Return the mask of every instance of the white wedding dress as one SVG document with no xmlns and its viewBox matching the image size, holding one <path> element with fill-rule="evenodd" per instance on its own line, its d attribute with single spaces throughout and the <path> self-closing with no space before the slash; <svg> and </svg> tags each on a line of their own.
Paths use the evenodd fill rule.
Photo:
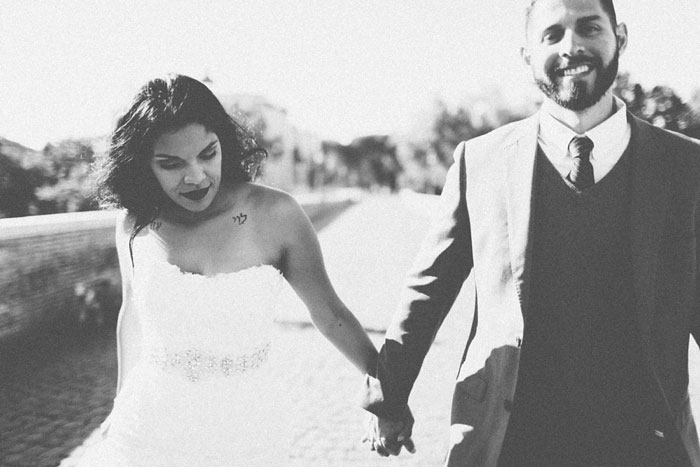
<svg viewBox="0 0 700 467">
<path fill-rule="evenodd" d="M 133 279 L 135 309 L 142 329 L 143 345 L 142 360 L 128 374 L 115 400 L 113 410 L 103 426 L 103 439 L 87 449 L 80 462 L 80 467 L 155 467 L 286 466 L 291 464 L 287 457 L 291 435 L 284 391 L 275 384 L 275 327 L 273 323 L 283 282 L 280 272 L 269 264 L 209 277 L 181 272 L 178 267 L 164 261 L 150 259 L 136 263 Z"/>
</svg>

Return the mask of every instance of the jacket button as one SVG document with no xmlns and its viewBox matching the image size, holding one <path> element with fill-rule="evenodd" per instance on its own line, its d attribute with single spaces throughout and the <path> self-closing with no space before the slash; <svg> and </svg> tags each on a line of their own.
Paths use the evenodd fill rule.
<svg viewBox="0 0 700 467">
<path fill-rule="evenodd" d="M 509 399 L 505 399 L 504 402 L 504 408 L 507 412 L 511 412 L 513 407 L 513 402 Z"/>
<path fill-rule="evenodd" d="M 654 430 L 654 435 L 659 438 L 665 438 L 665 433 L 659 430 Z"/>
</svg>

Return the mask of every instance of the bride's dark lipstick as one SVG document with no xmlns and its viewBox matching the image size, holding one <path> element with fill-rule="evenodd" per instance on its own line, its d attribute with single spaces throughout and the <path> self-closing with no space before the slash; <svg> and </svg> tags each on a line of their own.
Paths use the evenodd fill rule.
<svg viewBox="0 0 700 467">
<path fill-rule="evenodd" d="M 181 193 L 181 195 L 189 199 L 194 201 L 198 201 L 202 199 L 206 196 L 208 192 L 211 187 L 211 185 L 207 187 L 202 189 L 190 191 L 185 193 Z"/>
</svg>

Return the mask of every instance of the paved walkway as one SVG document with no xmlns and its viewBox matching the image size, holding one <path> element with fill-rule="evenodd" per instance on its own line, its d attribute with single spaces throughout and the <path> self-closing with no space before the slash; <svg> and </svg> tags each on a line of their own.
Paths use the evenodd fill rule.
<svg viewBox="0 0 700 467">
<path fill-rule="evenodd" d="M 379 458 L 360 443 L 365 417 L 357 404 L 360 375 L 309 323 L 302 305 L 288 290 L 288 304 L 281 344 L 287 357 L 281 383 L 289 388 L 290 401 L 299 413 L 294 430 L 293 456 L 307 466 L 374 467 L 396 465 L 418 467 L 439 467 L 445 450 L 452 385 L 469 322 L 462 295 L 445 322 L 428 356 L 411 398 L 416 423 L 414 434 L 418 452 L 391 459 Z M 114 339 L 111 333 L 102 333 L 40 352 L 22 351 L 9 359 L 23 361 L 6 367 L 0 375 L 0 467 L 54 467 L 62 459 L 61 467 L 70 467 L 81 454 L 83 442 L 110 410 L 115 384 Z M 378 346 L 396 302 L 403 276 L 418 248 L 426 229 L 433 199 L 416 195 L 371 197 L 346 211 L 321 231 L 320 238 L 330 276 L 339 294 L 367 328 L 377 330 L 372 337 Z M 691 364 L 695 370 L 692 377 L 693 404 L 700 408 L 700 359 L 693 349 Z"/>
<path fill-rule="evenodd" d="M 0 467 L 54 467 L 90 434 L 109 413 L 116 380 L 115 341 L 113 332 L 104 330 L 87 334 L 74 333 L 44 334 L 36 336 L 20 348 L 3 346 L 0 353 Z"/>
<path fill-rule="evenodd" d="M 320 466 L 366 467 L 396 465 L 422 467 L 440 466 L 446 449 L 452 388 L 469 323 L 464 303 L 465 297 L 460 297 L 454 311 L 446 320 L 427 359 L 413 392 L 411 402 L 416 420 L 414 436 L 417 446 L 416 455 L 404 454 L 398 459 L 380 458 L 359 442 L 364 427 L 365 415 L 358 407 L 359 373 L 314 330 L 303 337 L 303 358 L 308 366 L 303 370 L 305 384 L 298 396 L 302 410 L 293 455 L 306 461 L 305 465 Z M 367 329 L 382 330 L 372 335 L 378 347 L 397 302 L 403 278 L 413 259 L 426 232 L 433 199 L 417 195 L 407 195 L 399 197 L 375 197 L 350 209 L 319 234 L 329 274 L 339 294 Z M 304 315 L 302 309 L 294 309 L 291 318 Z M 309 387 L 314 398 L 304 393 Z M 291 331 L 289 337 L 294 339 L 297 335 Z"/>
</svg>

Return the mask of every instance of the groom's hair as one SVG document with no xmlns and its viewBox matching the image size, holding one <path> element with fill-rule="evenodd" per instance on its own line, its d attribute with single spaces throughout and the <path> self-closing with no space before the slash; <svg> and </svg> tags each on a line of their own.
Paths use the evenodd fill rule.
<svg viewBox="0 0 700 467">
<path fill-rule="evenodd" d="M 599 1 L 602 8 L 607 14 L 609 17 L 613 30 L 617 27 L 617 20 L 615 8 L 614 4 L 614 0 L 594 0 Z M 531 14 L 534 9 L 535 5 L 541 0 L 530 0 L 530 4 L 526 9 L 526 31 L 530 20 Z"/>
</svg>

